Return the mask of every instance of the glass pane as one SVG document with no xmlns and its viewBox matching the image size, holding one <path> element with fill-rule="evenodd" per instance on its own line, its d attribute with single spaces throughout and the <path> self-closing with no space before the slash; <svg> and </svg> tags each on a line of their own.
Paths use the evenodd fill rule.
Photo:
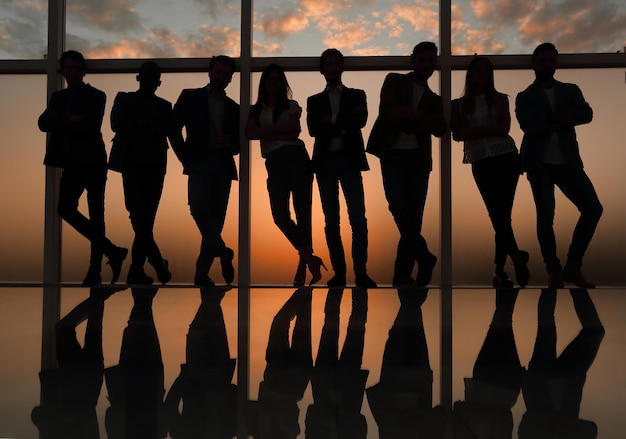
<svg viewBox="0 0 626 439">
<path fill-rule="evenodd" d="M 187 202 L 187 176 L 182 174 L 182 167 L 171 148 L 168 151 L 168 168 L 154 228 L 155 239 L 164 257 L 168 260 L 173 277 L 172 282 L 192 284 L 195 270 L 195 261 L 198 255 L 200 246 L 200 234 L 196 225 L 191 216 Z M 105 215 L 107 235 L 115 244 L 131 249 L 134 234 L 125 208 L 121 174 L 109 170 L 107 181 Z M 63 222 L 63 281 L 78 282 L 82 280 L 87 270 L 89 259 L 89 242 Z M 102 130 L 107 151 L 110 150 L 113 133 L 110 127 L 110 113 L 117 91 L 136 91 L 138 86 L 134 74 L 119 74 L 117 75 L 87 75 L 85 80 L 106 93 L 107 101 Z M 163 74 L 161 80 L 162 84 L 155 94 L 174 104 L 183 88 L 202 87 L 208 83 L 208 77 L 206 73 L 194 74 Z M 233 182 L 224 230 L 222 236 L 229 247 L 237 250 L 238 240 L 238 204 L 239 190 L 237 182 Z M 239 99 L 239 74 L 235 73 L 226 93 L 238 103 Z M 214 263 L 210 277 L 221 282 L 220 263 Z M 102 264 L 102 280 L 108 282 L 111 273 L 107 265 Z M 130 254 L 123 266 L 121 281 L 125 281 L 130 259 Z M 155 275 L 147 263 L 146 270 L 150 276 Z M 85 198 L 81 199 L 81 209 L 86 209 Z M 235 267 L 238 259 L 235 251 Z"/>
<path fill-rule="evenodd" d="M 252 141 L 251 145 L 252 174 L 251 179 L 252 193 L 251 200 L 252 284 L 291 284 L 298 262 L 297 252 L 273 223 L 266 183 L 267 174 L 258 141 Z M 388 209 L 382 183 L 379 160 L 375 156 L 367 154 L 370 170 L 362 173 L 369 235 L 368 258 L 368 273 L 372 279 L 381 285 L 390 285 L 392 281 L 393 267 L 399 235 L 396 226 Z M 431 175 L 422 231 L 432 253 L 439 254 L 440 215 L 439 210 L 439 164 L 438 141 L 433 139 L 433 171 Z M 380 90 L 387 72 L 344 72 L 343 83 L 347 86 L 364 90 L 367 96 L 368 120 L 362 132 L 366 143 L 378 112 Z M 301 138 L 305 143 L 310 156 L 312 152 L 314 140 L 309 136 L 306 124 L 306 106 L 307 98 L 323 90 L 325 86 L 324 78 L 318 72 L 310 73 L 288 72 L 287 77 L 293 92 L 293 97 L 303 109 Z M 324 260 L 330 272 L 322 272 L 322 285 L 333 275 L 324 232 L 324 219 L 317 184 L 314 180 L 312 213 L 313 229 L 313 251 Z M 340 192 L 340 223 L 348 270 L 347 279 L 349 284 L 353 282 L 351 243 L 351 230 L 344 198 Z M 253 76 L 252 101 L 256 101 L 260 73 Z M 439 77 L 437 71 L 430 82 L 432 90 L 438 90 Z M 436 266 L 432 284 L 439 284 L 439 270 Z"/>
<path fill-rule="evenodd" d="M 619 262 L 626 257 L 626 238 L 615 230 L 620 230 L 625 218 L 622 193 L 614 189 L 626 186 L 626 179 L 621 166 L 624 157 L 623 144 L 622 104 L 626 98 L 626 91 L 623 86 L 624 74 L 622 69 L 562 70 L 556 72 L 557 79 L 578 84 L 584 96 L 594 110 L 594 118 L 592 123 L 576 127 L 580 150 L 587 174 L 593 183 L 599 198 L 604 207 L 604 212 L 584 260 L 584 272 L 587 277 L 600 285 L 623 285 L 626 280 L 626 276 Z M 453 243 L 454 285 L 490 285 L 493 267 L 493 230 L 483 202 L 472 177 L 470 165 L 462 164 L 462 143 L 452 142 L 453 165 Z M 519 178 L 513 212 L 513 226 L 519 247 L 530 252 L 531 284 L 542 285 L 548 281 L 537 240 L 535 207 L 528 181 L 525 174 Z M 534 80 L 533 73 L 529 71 L 497 71 L 495 76 L 496 88 L 509 96 L 512 118 L 511 133 L 519 150 L 522 134 L 514 114 L 516 95 Z M 571 202 L 556 189 L 556 203 L 555 230 L 559 257 L 564 263 L 573 230 L 579 214 Z M 452 96 L 457 98 L 461 94 L 465 76 L 465 72 L 453 72 Z M 513 267 L 510 262 L 506 269 L 513 275 Z"/>
<path fill-rule="evenodd" d="M 43 59 L 47 52 L 48 12 L 48 2 L 39 0 L 25 2 L 13 0 L 0 2 L 0 59 Z"/>
<path fill-rule="evenodd" d="M 439 9 L 438 2 L 421 0 L 417 1 L 363 0 L 355 2 L 345 1 L 334 2 L 328 1 L 305 1 L 286 0 L 269 2 L 256 2 L 254 14 L 254 37 L 253 56 L 317 56 L 327 47 L 333 47 L 340 50 L 347 56 L 403 55 L 410 53 L 414 45 L 420 41 L 427 40 L 437 42 L 439 37 Z"/>
<path fill-rule="evenodd" d="M 592 2 L 575 2 L 564 0 L 546 0 L 536 3 L 510 1 L 466 0 L 454 0 L 452 4 L 452 53 L 456 55 L 475 54 L 522 54 L 531 53 L 537 44 L 544 41 L 553 42 L 561 53 L 598 53 L 603 52 L 614 53 L 624 49 L 624 41 L 623 30 L 626 23 L 626 3 L 609 0 L 599 0 Z"/>
<path fill-rule="evenodd" d="M 67 47 L 81 51 L 87 58 L 127 58 L 204 57 L 221 54 L 237 57 L 240 52 L 240 3 L 224 0 L 205 2 L 190 0 L 178 1 L 160 0 L 156 2 L 148 0 L 135 0 L 131 2 L 107 2 L 80 0 L 69 0 L 67 4 Z"/>
<path fill-rule="evenodd" d="M 0 79 L 0 95 L 4 97 L 0 106 L 0 124 L 4 136 L 0 153 L 0 174 L 2 178 L 4 205 L 0 212 L 0 248 L 4 250 L 0 267 L 0 281 L 42 281 L 43 267 L 44 199 L 45 183 L 45 169 L 43 162 L 45 151 L 46 137 L 37 127 L 37 119 L 46 107 L 46 84 L 45 77 L 32 75 L 3 75 Z"/>
</svg>

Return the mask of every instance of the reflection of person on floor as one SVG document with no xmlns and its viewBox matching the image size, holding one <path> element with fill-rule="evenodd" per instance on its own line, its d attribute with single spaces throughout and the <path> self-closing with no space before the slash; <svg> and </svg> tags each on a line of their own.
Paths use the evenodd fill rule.
<svg viewBox="0 0 626 439">
<path fill-rule="evenodd" d="M 522 369 L 515 342 L 512 325 L 514 307 L 519 289 L 496 289 L 496 306 L 491 323 L 480 351 L 475 362 L 471 378 L 465 378 L 465 400 L 455 402 L 452 414 L 452 429 L 454 439 L 473 438 L 471 439 L 511 438 L 513 430 L 513 417 L 511 411 L 519 396 L 522 376 Z"/>
<path fill-rule="evenodd" d="M 226 291 L 224 288 L 201 288 L 201 303 L 193 321 L 190 325 L 187 337 L 186 364 L 181 365 L 181 372 L 172 385 L 165 400 L 166 421 L 171 438 L 178 439 L 208 437 L 218 439 L 228 439 L 236 436 L 236 409 L 237 387 L 231 383 L 235 369 L 236 359 L 230 357 L 227 335 L 221 303 Z M 182 410 L 178 409 L 182 401 Z"/>
<path fill-rule="evenodd" d="M 370 408 L 378 426 L 380 439 L 396 439 L 420 437 L 432 439 L 443 438 L 446 415 L 442 406 L 432 407 L 432 389 L 433 373 L 430 366 L 427 344 L 423 324 L 421 306 L 427 298 L 428 289 L 414 288 L 398 289 L 400 304 L 397 316 L 391 329 L 385 347 L 382 364 L 380 382 L 366 390 Z"/>
<path fill-rule="evenodd" d="M 595 359 L 604 335 L 604 330 L 588 291 L 584 289 L 570 289 L 575 310 L 582 327 L 576 337 L 565 347 L 560 355 L 556 356 L 556 328 L 554 315 L 557 293 L 556 289 L 543 289 L 539 300 L 538 311 L 538 329 L 533 354 L 523 381 L 522 391 L 527 410 L 520 423 L 519 439 L 546 439 L 550 438 L 591 439 L 597 437 L 597 425 L 591 421 L 579 419 L 580 406 L 587 373 Z"/>
<path fill-rule="evenodd" d="M 317 357 L 311 378 L 312 390 L 314 403 L 308 407 L 306 417 L 306 438 L 314 439 L 339 438 L 365 438 L 367 434 L 367 424 L 364 416 L 360 413 L 367 379 L 369 371 L 361 369 L 364 345 L 365 327 L 367 312 L 367 289 L 355 288 L 352 293 L 352 312 L 350 316 L 343 348 L 339 357 L 339 329 L 340 307 L 343 288 L 331 288 L 328 293 L 325 308 L 325 318 Z"/>
<path fill-rule="evenodd" d="M 311 340 L 311 310 L 312 288 L 300 288 L 292 295 L 274 317 L 270 331 L 266 353 L 266 367 L 263 380 L 259 386 L 258 400 L 250 405 L 249 434 L 256 439 L 296 438 L 301 433 L 298 421 L 299 411 L 297 403 L 301 400 L 309 381 L 313 362 Z M 290 345 L 289 336 L 290 322 L 295 318 L 295 322 Z"/>
<path fill-rule="evenodd" d="M 79 304 L 56 324 L 56 344 L 58 369 L 45 370 L 40 373 L 41 391 L 41 405 L 32 409 L 32 422 L 39 428 L 40 438 L 94 439 L 99 437 L 99 427 L 96 412 L 96 407 L 103 381 L 104 364 L 102 346 L 102 329 L 104 302 L 116 289 L 91 288 L 90 297 Z M 86 319 L 86 325 L 84 343 L 82 348 L 77 339 L 76 327 Z"/>
<path fill-rule="evenodd" d="M 132 292 L 134 302 L 127 325 L 123 333 L 119 364 L 104 370 L 110 406 L 107 410 L 105 419 L 107 434 L 110 439 L 122 438 L 129 439 L 149 439 L 164 438 L 166 434 L 162 424 L 161 415 L 164 393 L 164 375 L 161 351 L 152 311 L 152 301 L 159 288 L 136 288 Z"/>
</svg>

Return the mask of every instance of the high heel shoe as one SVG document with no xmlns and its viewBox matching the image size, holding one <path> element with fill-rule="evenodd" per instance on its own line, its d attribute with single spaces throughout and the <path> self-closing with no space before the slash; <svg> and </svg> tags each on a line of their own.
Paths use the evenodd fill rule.
<svg viewBox="0 0 626 439">
<path fill-rule="evenodd" d="M 312 276 L 309 286 L 317 282 L 321 279 L 321 266 L 327 271 L 327 269 L 324 263 L 320 257 L 312 255 L 307 258 L 306 263 Z"/>
<path fill-rule="evenodd" d="M 297 269 L 294 277 L 293 284 L 295 286 L 304 286 L 305 282 L 307 265 L 304 258 L 300 257 Z"/>
</svg>

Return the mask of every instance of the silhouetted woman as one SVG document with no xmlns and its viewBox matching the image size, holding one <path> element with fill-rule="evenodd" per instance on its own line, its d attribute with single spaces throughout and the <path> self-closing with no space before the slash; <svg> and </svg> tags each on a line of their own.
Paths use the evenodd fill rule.
<svg viewBox="0 0 626 439">
<path fill-rule="evenodd" d="M 262 156 L 266 159 L 267 183 L 273 219 L 275 223 L 297 251 L 300 257 L 294 280 L 294 286 L 304 285 L 307 266 L 311 272 L 312 278 L 309 285 L 321 280 L 320 268 L 324 265 L 321 259 L 313 254 L 311 224 L 312 184 L 313 179 L 309 156 L 303 141 L 298 138 L 301 130 L 300 121 L 302 109 L 292 98 L 292 93 L 283 69 L 275 64 L 269 64 L 262 73 L 259 86 L 257 103 L 251 109 L 246 128 L 246 134 L 249 139 L 260 140 Z M 291 218 L 289 198 L 292 197 L 295 215 L 295 221 Z"/>
<path fill-rule="evenodd" d="M 513 231 L 511 216 L 515 192 L 521 169 L 519 155 L 513 139 L 509 134 L 511 120 L 508 97 L 495 89 L 493 67 L 487 58 L 477 56 L 471 62 L 466 73 L 465 88 L 463 96 L 452 101 L 452 112 L 451 123 L 454 140 L 464 142 L 464 163 L 471 163 L 473 176 L 485 204 L 495 232 L 495 271 L 493 279 L 493 286 L 499 288 L 513 287 L 513 283 L 503 269 L 508 255 L 514 264 L 517 283 L 521 286 L 525 286 L 529 280 L 528 253 L 518 248 Z"/>
</svg>

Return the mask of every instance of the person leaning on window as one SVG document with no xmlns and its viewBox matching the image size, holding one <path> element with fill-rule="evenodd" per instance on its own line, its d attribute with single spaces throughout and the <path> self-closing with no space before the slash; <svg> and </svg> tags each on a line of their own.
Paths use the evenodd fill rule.
<svg viewBox="0 0 626 439">
<path fill-rule="evenodd" d="M 512 228 L 512 210 L 517 185 L 521 169 L 519 155 L 513 139 L 509 134 L 511 120 L 508 97 L 495 89 L 493 67 L 488 58 L 477 56 L 470 62 L 466 74 L 464 96 L 452 101 L 451 126 L 454 140 L 465 142 L 463 163 L 471 163 L 473 176 L 489 214 L 495 234 L 495 246 L 493 286 L 497 288 L 509 288 L 514 285 L 504 270 L 507 255 L 513 260 L 517 283 L 523 287 L 528 283 L 529 275 L 527 264 L 529 257 L 528 252 L 519 249 Z"/>
<path fill-rule="evenodd" d="M 121 272 L 122 264 L 128 253 L 126 248 L 116 246 L 105 236 L 104 201 L 107 173 L 107 157 L 101 130 L 105 107 L 106 97 L 105 93 L 84 82 L 86 65 L 84 57 L 80 52 L 69 50 L 62 54 L 59 61 L 62 74 L 66 80 L 67 88 L 53 92 L 47 108 L 37 120 L 40 130 L 49 134 L 44 163 L 47 166 L 62 168 L 57 211 L 60 217 L 91 242 L 91 252 L 88 272 L 82 282 L 83 286 L 93 286 L 101 283 L 101 263 L 105 254 L 112 271 L 112 284 L 117 281 Z M 86 191 L 87 195 L 88 218 L 78 210 L 80 196 Z"/>
<path fill-rule="evenodd" d="M 380 161 L 384 189 L 390 210 L 400 234 L 394 267 L 393 286 L 426 286 L 431 282 L 433 270 L 438 258 L 429 251 L 427 243 L 421 233 L 424 210 L 430 173 L 432 169 L 432 136 L 442 137 L 448 127 L 444 117 L 442 99 L 428 88 L 428 81 L 437 66 L 437 46 L 431 42 L 421 42 L 414 47 L 410 60 L 413 71 L 407 74 L 389 73 L 382 86 L 379 112 L 368 141 L 366 151 L 378 157 Z M 418 266 L 416 278 L 411 278 L 416 261 Z"/>
<path fill-rule="evenodd" d="M 249 139 L 260 140 L 261 153 L 264 158 L 268 176 L 267 183 L 272 214 L 275 223 L 299 254 L 299 260 L 293 282 L 297 287 L 305 284 L 307 266 L 312 276 L 309 285 L 316 283 L 321 279 L 321 267 L 326 268 L 321 258 L 313 254 L 311 217 L 312 201 L 312 185 L 313 177 L 310 159 L 303 141 L 298 138 L 301 131 L 300 119 L 302 110 L 295 100 L 291 99 L 292 93 L 283 69 L 276 64 L 271 64 L 263 70 L 260 81 L 257 101 L 250 111 L 245 133 Z M 292 219 L 289 204 L 292 197 L 296 220 Z"/>
</svg>

